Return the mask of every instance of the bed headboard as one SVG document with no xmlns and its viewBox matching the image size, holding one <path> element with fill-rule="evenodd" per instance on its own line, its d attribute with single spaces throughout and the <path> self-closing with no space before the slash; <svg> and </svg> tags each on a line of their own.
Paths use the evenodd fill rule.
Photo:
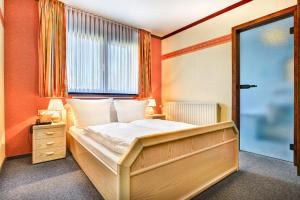
<svg viewBox="0 0 300 200">
<path fill-rule="evenodd" d="M 163 112 L 166 116 L 166 119 L 169 120 L 183 122 L 198 125 L 212 124 L 220 122 L 220 107 L 218 103 L 213 103 L 191 102 L 186 102 L 182 101 L 184 102 L 167 102 L 163 104 Z"/>
<path fill-rule="evenodd" d="M 74 125 L 74 115 L 71 107 L 68 103 L 64 105 L 64 107 L 66 111 L 66 115 L 65 119 L 66 123 L 66 129 L 67 127 L 66 131 L 67 130 L 72 126 Z"/>
</svg>

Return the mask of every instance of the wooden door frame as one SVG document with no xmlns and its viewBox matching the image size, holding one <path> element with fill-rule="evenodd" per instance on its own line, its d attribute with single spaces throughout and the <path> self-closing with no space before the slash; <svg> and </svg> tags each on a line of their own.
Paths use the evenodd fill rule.
<svg viewBox="0 0 300 200">
<path fill-rule="evenodd" d="M 297 35 L 296 35 L 298 38 L 295 44 L 296 44 L 295 47 L 297 61 L 297 77 L 300 77 L 300 48 L 300 38 L 299 40 L 300 34 L 300 0 L 298 0 L 297 7 L 296 15 L 296 19 L 297 23 L 294 25 L 296 25 Z M 299 125 L 295 128 L 297 128 L 297 134 L 296 145 L 295 149 L 296 149 L 295 159 L 297 167 L 297 173 L 299 177 L 300 175 L 300 142 L 299 119 L 297 119 L 298 123 L 296 124 Z M 298 107 L 297 108 L 299 114 L 300 106 L 299 101 L 298 103 Z M 298 94 L 299 95 L 299 92 L 300 86 L 299 86 L 298 87 Z M 298 100 L 300 97 L 298 95 Z M 298 86 L 299 84 L 299 82 L 298 80 Z"/>
<path fill-rule="evenodd" d="M 300 159 L 300 147 L 299 124 L 299 112 L 300 108 L 299 101 L 300 97 L 299 96 L 300 92 L 299 91 L 299 56 L 299 15 L 296 14 L 300 12 L 297 5 L 265 16 L 239 25 L 232 28 L 232 120 L 235 122 L 238 129 L 240 128 L 240 72 L 240 55 L 239 57 L 240 49 L 240 33 L 247 30 L 251 29 L 282 19 L 292 16 L 294 16 L 294 78 L 294 162 L 295 164 L 299 163 Z M 298 173 L 300 176 L 300 170 L 298 167 Z"/>
</svg>

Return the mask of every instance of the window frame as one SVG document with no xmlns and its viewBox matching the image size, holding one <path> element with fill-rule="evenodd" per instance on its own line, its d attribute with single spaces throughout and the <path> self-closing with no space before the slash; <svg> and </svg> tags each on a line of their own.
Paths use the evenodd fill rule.
<svg viewBox="0 0 300 200">
<path fill-rule="evenodd" d="M 121 98 L 125 97 L 131 98 L 135 98 L 139 96 L 139 84 L 140 80 L 139 73 L 139 45 L 140 47 L 139 40 L 139 30 L 133 27 L 130 27 L 137 30 L 137 61 L 136 59 L 137 65 L 137 72 L 136 77 L 137 75 L 137 81 L 136 85 L 137 89 L 136 93 L 132 93 L 126 92 L 128 93 L 106 92 L 108 93 L 102 92 L 104 93 L 98 92 L 83 92 L 81 91 L 77 92 L 72 90 L 71 92 L 67 91 L 67 92 L 69 96 L 88 97 L 121 97 Z M 108 69 L 109 67 L 107 58 L 105 58 L 104 62 L 104 66 L 105 70 L 104 71 L 105 81 L 104 86 L 105 90 L 107 90 L 108 84 L 108 80 L 109 76 L 108 74 L 109 70 Z M 109 45 L 110 45 L 108 40 L 104 40 L 104 37 L 102 37 L 104 43 L 104 47 L 105 55 L 107 56 L 108 54 Z M 96 16 L 106 21 L 111 21 L 107 19 L 100 16 Z M 113 21 L 111 22 L 125 26 L 128 26 L 117 22 Z M 77 10 L 78 9 L 70 8 L 73 10 Z M 66 30 L 67 34 L 68 34 L 68 30 Z M 91 13 L 85 12 L 86 13 L 90 14 Z M 113 42 L 112 39 L 111 42 Z M 67 35 L 65 36 L 68 37 Z M 67 56 L 67 51 L 66 54 Z"/>
</svg>

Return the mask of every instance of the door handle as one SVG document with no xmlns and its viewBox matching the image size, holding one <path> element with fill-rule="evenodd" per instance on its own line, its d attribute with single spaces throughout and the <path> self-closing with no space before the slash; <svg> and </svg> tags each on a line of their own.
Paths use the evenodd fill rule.
<svg viewBox="0 0 300 200">
<path fill-rule="evenodd" d="M 257 85 L 243 84 L 241 86 L 240 84 L 240 89 L 249 89 L 253 87 L 257 87 Z"/>
</svg>

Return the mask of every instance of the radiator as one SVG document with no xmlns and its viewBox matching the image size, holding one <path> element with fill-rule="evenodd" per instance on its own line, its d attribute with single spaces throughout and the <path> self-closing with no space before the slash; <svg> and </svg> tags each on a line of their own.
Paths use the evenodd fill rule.
<svg viewBox="0 0 300 200">
<path fill-rule="evenodd" d="M 182 122 L 197 125 L 211 124 L 216 123 L 220 121 L 220 108 L 218 104 L 216 103 L 210 103 L 188 102 L 168 102 L 164 104 L 163 105 L 163 112 L 166 116 L 167 121 L 168 120 Z"/>
</svg>

